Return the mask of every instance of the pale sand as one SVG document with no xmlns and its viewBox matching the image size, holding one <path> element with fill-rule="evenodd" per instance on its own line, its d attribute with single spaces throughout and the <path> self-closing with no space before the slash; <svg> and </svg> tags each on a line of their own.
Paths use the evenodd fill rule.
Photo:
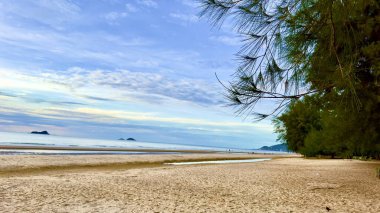
<svg viewBox="0 0 380 213">
<path fill-rule="evenodd" d="M 185 154 L 177 155 L 104 156 L 0 156 L 0 211 L 5 212 L 327 212 L 326 207 L 332 208 L 330 212 L 380 212 L 380 180 L 375 175 L 375 168 L 380 166 L 380 161 L 334 160 L 311 160 L 299 158 L 280 158 L 269 161 L 250 163 L 207 165 L 161 166 L 157 162 L 185 160 L 201 158 L 206 159 L 226 159 L 232 156 L 224 154 Z M 231 155 L 242 158 L 253 157 L 269 157 L 254 155 Z"/>
</svg>

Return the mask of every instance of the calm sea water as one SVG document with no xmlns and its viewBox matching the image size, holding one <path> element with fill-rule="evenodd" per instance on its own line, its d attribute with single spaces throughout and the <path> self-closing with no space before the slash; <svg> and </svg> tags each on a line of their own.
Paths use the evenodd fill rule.
<svg viewBox="0 0 380 213">
<path fill-rule="evenodd" d="M 222 151 L 226 151 L 226 148 L 195 146 L 175 144 L 159 143 L 155 143 L 135 141 L 110 140 L 94 139 L 85 138 L 65 137 L 50 135 L 43 135 L 24 133 L 18 133 L 0 132 L 0 145 L 4 145 L 21 146 L 25 145 L 32 146 L 50 146 L 85 147 L 95 147 L 99 148 L 103 147 L 112 148 L 116 147 L 121 148 L 153 149 L 185 150 L 203 150 Z M 0 150 L 0 154 L 146 154 L 146 152 L 101 151 L 71 151 L 49 150 Z"/>
<path fill-rule="evenodd" d="M 111 140 L 93 139 L 85 138 L 65 137 L 50 135 L 43 135 L 24 133 L 18 133 L 0 132 L 0 145 L 25 146 L 54 146 L 77 147 L 95 147 L 99 148 L 103 147 L 108 148 L 129 148 L 140 149 L 185 150 L 204 150 L 225 152 L 230 150 L 232 152 L 250 152 L 254 151 L 256 153 L 277 153 L 271 151 L 269 152 L 261 150 L 253 150 L 233 149 L 217 147 L 197 146 L 175 144 L 132 141 Z M 136 152 L 114 151 L 90 151 L 44 150 L 0 150 L 0 154 L 73 154 L 148 154 L 152 154 L 152 152 Z"/>
</svg>

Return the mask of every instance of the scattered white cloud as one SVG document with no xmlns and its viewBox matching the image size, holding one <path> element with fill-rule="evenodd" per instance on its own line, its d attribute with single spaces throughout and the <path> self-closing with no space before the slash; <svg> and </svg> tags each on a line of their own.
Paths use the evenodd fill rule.
<svg viewBox="0 0 380 213">
<path fill-rule="evenodd" d="M 128 13 L 124 12 L 117 12 L 113 11 L 113 12 L 108 13 L 104 16 L 108 21 L 112 21 L 112 22 L 118 19 L 127 17 Z"/>
<path fill-rule="evenodd" d="M 5 123 L 9 124 L 10 123 L 14 123 L 14 121 L 10 120 L 0 119 L 0 123 Z"/>
<path fill-rule="evenodd" d="M 54 1 L 48 0 L 36 0 L 35 3 L 45 8 L 47 8 L 51 10 L 58 11 L 63 14 L 76 14 L 80 12 L 81 10 L 79 6 L 72 1 L 68 0 L 52 0 Z"/>
<path fill-rule="evenodd" d="M 2 1 L 2 4 L 0 4 L 0 8 L 3 14 L 8 14 L 2 17 L 6 18 L 1 21 L 18 18 L 22 18 L 28 20 L 29 24 L 23 27 L 29 27 L 31 23 L 36 23 L 48 26 L 53 29 L 60 30 L 66 29 L 65 24 L 69 22 L 72 23 L 76 22 L 79 23 L 81 15 L 81 8 L 77 4 L 70 0 L 36 0 L 32 1 L 17 1 L 18 4 L 12 1 Z"/>
<path fill-rule="evenodd" d="M 199 19 L 199 17 L 195 15 L 191 14 L 187 14 L 175 13 L 169 13 L 170 17 L 177 19 L 184 22 L 190 23 L 197 22 Z"/>
<path fill-rule="evenodd" d="M 37 77 L 31 75 L 27 75 L 7 69 L 0 69 L 0 88 L 4 90 L 5 89 L 14 89 L 18 91 L 17 96 L 25 95 L 28 94 L 28 91 L 57 91 L 57 90 L 62 92 L 66 90 L 68 95 L 69 92 L 64 84 L 60 84 L 48 82 L 43 78 Z"/>
<path fill-rule="evenodd" d="M 200 4 L 198 0 L 179 0 L 182 4 L 190 7 L 195 8 L 200 6 Z"/>
<path fill-rule="evenodd" d="M 118 20 L 124 18 L 125 18 L 131 13 L 137 12 L 139 10 L 133 5 L 128 3 L 126 4 L 125 5 L 125 10 L 118 12 L 120 11 L 113 11 L 108 13 L 104 15 L 104 18 L 111 24 L 118 24 Z"/>
<path fill-rule="evenodd" d="M 23 63 L 25 67 L 45 67 L 46 65 L 63 66 L 75 66 L 79 63 L 91 67 L 126 68 L 135 70 L 140 68 L 145 71 L 158 72 L 169 72 L 184 76 L 201 77 L 202 75 L 211 76 L 217 71 L 218 73 L 232 69 L 231 63 L 224 60 L 219 62 L 224 64 L 218 67 L 210 66 L 207 59 L 192 48 L 167 48 L 165 42 L 152 36 L 148 34 L 141 35 L 137 35 L 126 27 L 124 31 L 116 33 L 110 31 L 106 32 L 97 30 L 83 31 L 79 29 L 72 32 L 59 32 L 42 27 L 30 26 L 22 27 L 0 19 L 0 39 L 0 43 L 12 53 L 18 56 L 3 53 L 2 61 L 7 57 L 13 59 L 17 57 L 17 64 Z M 110 23 L 117 24 L 120 18 L 132 17 L 126 8 L 123 12 L 112 12 L 106 15 Z M 188 23 L 197 20 L 197 16 L 188 14 L 172 13 L 178 22 Z M 127 7 L 132 12 L 135 7 L 131 2 Z M 125 4 L 121 4 L 122 11 Z M 177 40 L 169 43 L 175 44 Z M 195 70 L 203 70 L 199 73 Z"/>
<path fill-rule="evenodd" d="M 62 72 L 45 72 L 40 75 L 44 78 L 49 81 L 60 85 L 64 84 L 71 88 L 78 88 L 91 86 L 96 87 L 109 87 L 125 91 L 129 91 L 138 94 L 140 93 L 149 95 L 150 96 L 141 96 L 147 98 L 147 102 L 152 96 L 151 95 L 156 95 L 179 100 L 193 102 L 198 104 L 215 105 L 223 103 L 223 98 L 221 94 L 222 87 L 216 83 L 212 84 L 203 80 L 186 78 L 178 79 L 174 79 L 157 73 L 139 72 L 133 72 L 126 70 L 89 70 L 78 67 L 74 67 Z"/>
<path fill-rule="evenodd" d="M 182 124 L 187 124 L 199 126 L 204 126 L 227 127 L 255 127 L 264 131 L 273 131 L 272 126 L 263 124 L 258 125 L 253 123 L 231 122 L 219 122 L 211 121 L 204 119 L 191 118 L 179 117 L 165 117 L 152 113 L 130 112 L 123 110 L 115 110 L 92 108 L 77 108 L 66 113 L 82 113 L 83 115 L 87 115 L 93 118 L 96 118 L 100 116 L 104 116 L 104 118 L 113 118 L 111 120 L 115 121 L 118 119 L 130 120 L 139 121 L 162 122 Z M 51 112 L 56 112 L 60 110 L 55 109 L 51 109 L 50 108 Z M 199 127 L 193 127 L 196 128 L 201 128 Z M 205 130 L 205 128 L 202 129 Z"/>
<path fill-rule="evenodd" d="M 131 12 L 137 12 L 138 10 L 134 5 L 127 3 L 125 5 L 126 11 Z"/>
<path fill-rule="evenodd" d="M 145 59 L 139 59 L 131 64 L 134 66 L 139 67 L 152 68 L 159 67 L 160 63 L 159 62 L 155 60 Z"/>
<path fill-rule="evenodd" d="M 156 1 L 152 0 L 137 0 L 137 3 L 148 7 L 156 8 L 158 7 L 158 3 Z"/>
<path fill-rule="evenodd" d="M 211 36 L 210 39 L 211 40 L 223 43 L 223 44 L 233 46 L 238 46 L 242 44 L 242 42 L 240 38 L 235 36 L 228 36 L 222 35 L 224 36 Z"/>
<path fill-rule="evenodd" d="M 55 32 L 38 29 L 28 29 L 7 25 L 0 22 L 0 36 L 0 43 L 6 44 L 18 49 L 21 48 L 24 52 L 25 56 L 30 50 L 35 58 L 39 55 L 43 56 L 43 59 L 48 58 L 49 62 L 59 60 L 61 64 L 64 60 L 77 60 L 86 61 L 89 63 L 99 62 L 105 64 L 109 64 L 113 66 L 119 66 L 134 63 L 141 58 L 147 58 L 151 53 L 141 52 L 142 50 L 131 51 L 131 48 L 147 46 L 153 44 L 152 40 L 142 37 L 129 37 L 125 35 L 123 37 L 116 35 L 103 32 L 95 32 L 90 35 L 79 33 L 74 33 L 62 34 Z M 26 63 L 30 60 L 30 63 L 35 64 L 37 60 L 33 58 L 27 57 L 28 58 L 18 59 Z M 108 18 L 117 18 L 119 14 L 110 14 Z M 159 53 L 154 53 L 161 57 Z M 155 56 L 151 58 L 157 58 Z"/>
<path fill-rule="evenodd" d="M 226 128 L 234 132 L 238 131 L 249 132 L 252 127 L 258 131 L 269 132 L 273 130 L 271 125 L 253 123 L 245 123 L 225 120 L 221 121 L 217 120 L 210 120 L 210 112 L 207 117 L 201 116 L 192 117 L 182 113 L 174 113 L 175 109 L 169 109 L 170 113 L 165 115 L 161 112 L 153 111 L 136 110 L 132 111 L 127 109 L 109 108 L 104 105 L 90 104 L 86 106 L 76 104 L 69 107 L 60 103 L 70 99 L 85 102 L 89 99 L 83 95 L 81 88 L 72 90 L 66 86 L 71 83 L 67 80 L 66 85 L 62 85 L 62 83 L 50 81 L 48 76 L 41 78 L 13 73 L 7 76 L 3 74 L 0 83 L 0 90 L 13 89 L 16 91 L 28 91 L 28 94 L 21 97 L 21 102 L 14 99 L 3 102 L 0 108 L 1 114 L 22 112 L 34 116 L 45 118 L 63 120 L 72 120 L 110 124 L 116 124 L 134 122 L 148 123 L 155 126 L 152 122 L 174 125 L 182 125 L 189 127 L 207 129 L 211 128 L 210 132 L 215 127 L 222 128 Z M 110 103 L 110 99 L 114 98 L 118 99 L 124 90 L 123 88 L 114 89 L 105 87 L 102 83 L 109 82 L 115 82 L 122 83 L 123 81 L 111 75 L 104 82 L 99 79 L 105 77 L 102 72 L 95 71 L 90 78 L 93 80 L 84 83 L 81 87 L 90 88 L 91 94 L 95 96 L 110 98 L 106 100 L 100 100 L 96 98 L 97 101 L 102 101 Z M 66 77 L 75 81 L 83 80 L 79 75 L 83 75 L 84 70 L 76 69 L 78 74 Z M 160 82 L 164 79 L 160 76 L 154 76 L 146 82 L 141 82 L 146 85 L 151 80 Z M 38 96 L 44 102 L 29 102 L 31 97 L 35 97 Z M 184 104 L 177 102 L 174 106 L 181 108 L 187 106 L 193 109 L 189 104 Z M 144 94 L 138 91 L 136 88 L 131 90 L 135 95 Z M 136 74 L 141 81 L 146 74 Z M 135 84 L 136 75 L 135 78 L 125 79 Z M 132 102 L 130 101 L 123 99 L 125 104 Z M 2 119 L 0 122 L 4 122 L 10 119 Z M 8 78 L 13 78 L 13 81 L 7 81 Z M 90 82 L 94 82 L 98 82 L 92 86 Z M 49 98 L 56 101 L 49 102 Z M 12 82 L 14 87 L 9 87 Z M 119 105 L 124 105 L 119 100 Z M 170 85 L 174 82 L 166 82 Z M 232 130 L 234 127 L 239 129 Z M 169 107 L 174 105 L 168 104 Z M 165 107 L 164 103 L 161 107 Z M 132 101 L 135 105 L 136 102 Z"/>
</svg>

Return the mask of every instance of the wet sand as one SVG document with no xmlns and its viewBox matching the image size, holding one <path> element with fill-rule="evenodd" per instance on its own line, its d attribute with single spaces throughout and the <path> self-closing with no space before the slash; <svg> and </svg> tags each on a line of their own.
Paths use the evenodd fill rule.
<svg viewBox="0 0 380 213">
<path fill-rule="evenodd" d="M 334 160 L 303 159 L 298 157 L 284 158 L 277 156 L 271 161 L 248 163 L 208 165 L 162 165 L 167 162 L 240 158 L 268 158 L 268 155 L 194 154 L 171 154 L 169 155 L 149 155 L 117 156 L 113 155 L 87 156 L 0 156 L 0 212 L 7 212 L 327 212 L 326 206 L 332 212 L 380 212 L 380 180 L 375 175 L 375 168 L 380 166 L 380 161 Z"/>
<path fill-rule="evenodd" d="M 208 150 L 202 150 L 186 149 L 188 150 L 182 149 L 170 149 L 148 148 L 132 148 L 124 147 L 126 148 L 116 147 L 94 147 L 72 146 L 46 146 L 26 145 L 0 145 L 0 150 L 47 150 L 52 151 L 50 150 L 69 151 L 99 151 L 130 152 L 159 152 L 178 153 L 176 152 L 185 153 L 218 153 L 222 151 Z"/>
</svg>

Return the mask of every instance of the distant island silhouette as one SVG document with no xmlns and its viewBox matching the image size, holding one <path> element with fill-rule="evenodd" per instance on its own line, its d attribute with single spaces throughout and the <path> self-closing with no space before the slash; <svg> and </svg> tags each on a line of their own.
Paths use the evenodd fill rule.
<svg viewBox="0 0 380 213">
<path fill-rule="evenodd" d="M 120 140 L 124 140 L 133 141 L 137 141 L 133 138 L 128 138 L 126 139 L 122 138 L 117 139 Z"/>
<path fill-rule="evenodd" d="M 32 131 L 31 134 L 38 134 L 47 135 L 51 135 L 46 131 Z"/>
<path fill-rule="evenodd" d="M 264 146 L 259 149 L 260 150 L 270 151 L 274 151 L 289 152 L 288 148 L 286 144 L 276 144 L 278 145 L 268 146 Z"/>
</svg>

